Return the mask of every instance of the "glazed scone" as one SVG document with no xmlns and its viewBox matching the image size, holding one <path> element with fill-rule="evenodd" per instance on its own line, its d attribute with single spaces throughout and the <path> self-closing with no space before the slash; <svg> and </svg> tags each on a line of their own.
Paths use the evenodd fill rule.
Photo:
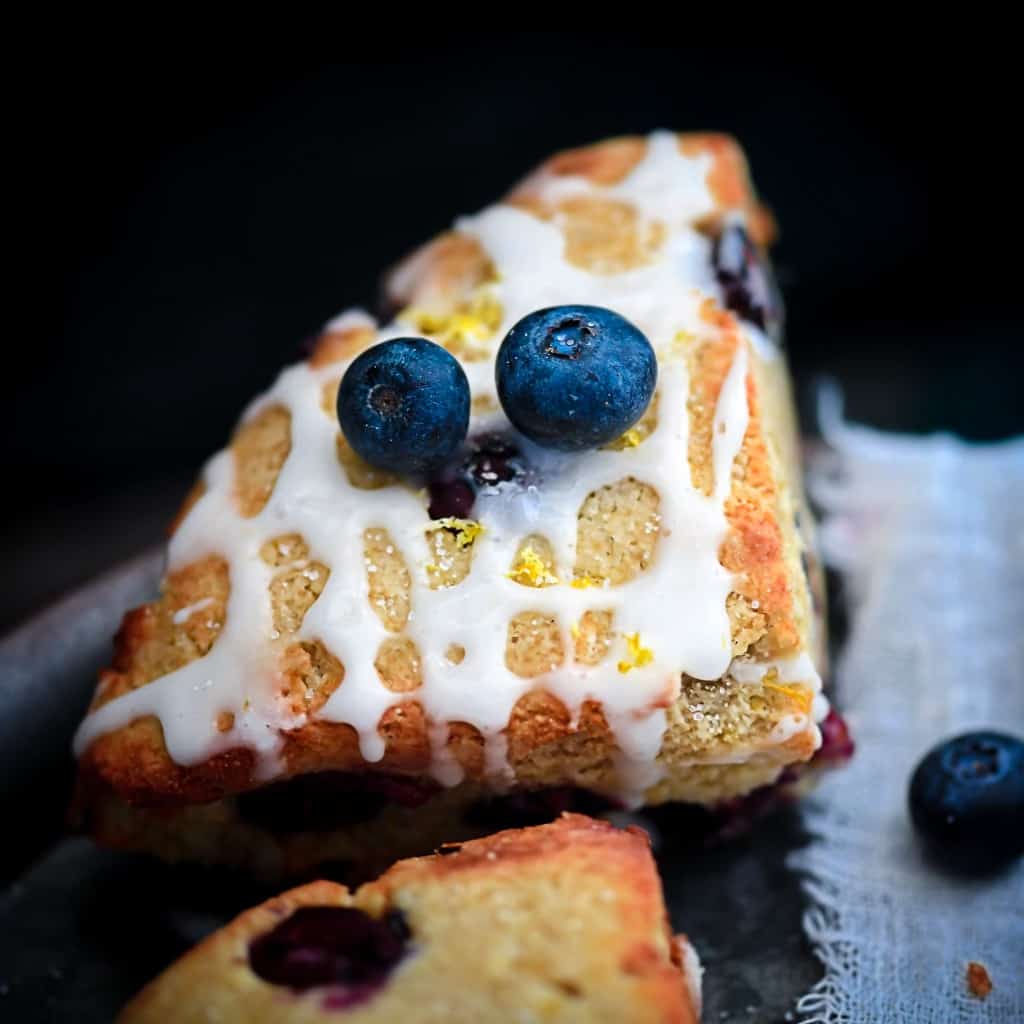
<svg viewBox="0 0 1024 1024">
<path fill-rule="evenodd" d="M 306 361 L 290 368 L 246 411 L 229 447 L 210 461 L 177 520 L 161 598 L 128 614 L 75 744 L 81 767 L 74 814 L 100 841 L 185 858 L 243 863 L 266 873 L 304 871 L 325 858 L 372 866 L 481 832 L 479 804 L 497 795 L 578 789 L 621 805 L 683 801 L 713 806 L 766 786 L 811 758 L 820 743 L 822 627 L 809 515 L 802 492 L 794 416 L 766 257 L 773 221 L 754 196 L 740 149 L 724 136 L 658 133 L 569 151 L 549 160 L 506 198 L 414 253 L 387 280 L 396 318 L 384 327 L 358 310 L 329 323 Z M 651 341 L 658 358 L 658 388 L 643 418 L 607 449 L 569 454 L 539 448 L 514 432 L 495 397 L 494 353 L 510 326 L 535 309 L 567 303 L 601 305 L 633 321 Z M 340 379 L 354 356 L 382 340 L 411 335 L 432 338 L 458 358 L 471 384 L 472 414 L 465 456 L 428 481 L 399 479 L 361 461 L 339 431 L 334 405 Z"/>
<path fill-rule="evenodd" d="M 683 936 L 672 937 L 660 885 L 645 834 L 568 814 L 551 825 L 499 833 L 488 838 L 442 849 L 437 855 L 402 862 L 356 892 L 323 880 L 292 890 L 244 914 L 199 945 L 144 989 L 121 1013 L 120 1024 L 307 1022 L 344 1020 L 353 1024 L 404 1020 L 443 1024 L 532 1021 L 691 1024 L 699 1018 L 700 968 L 695 952 Z"/>
</svg>

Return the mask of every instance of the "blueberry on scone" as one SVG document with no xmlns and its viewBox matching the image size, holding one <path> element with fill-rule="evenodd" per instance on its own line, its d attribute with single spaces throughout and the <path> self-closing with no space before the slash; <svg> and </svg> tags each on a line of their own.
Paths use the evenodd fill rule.
<svg viewBox="0 0 1024 1024">
<path fill-rule="evenodd" d="M 469 424 L 470 396 L 468 380 L 458 361 L 441 346 L 422 338 L 397 338 L 372 347 L 356 358 L 342 378 L 337 401 L 338 421 L 347 442 L 367 463 L 398 474 L 415 475 L 425 473 L 449 459 L 463 443 Z"/>
<path fill-rule="evenodd" d="M 652 398 L 657 380 L 657 362 L 652 346 L 644 334 L 630 322 L 611 310 L 589 305 L 565 305 L 535 311 L 518 322 L 505 337 L 497 356 L 496 379 L 499 398 L 508 418 L 521 433 L 539 445 L 564 451 L 578 451 L 600 447 L 618 438 L 641 418 Z"/>
<path fill-rule="evenodd" d="M 428 482 L 429 514 L 432 519 L 449 518 L 467 518 L 471 515 L 478 491 L 496 487 L 522 476 L 525 471 L 525 460 L 513 440 L 501 434 L 495 433 L 472 438 L 462 462 L 444 467 L 440 473 Z"/>
<path fill-rule="evenodd" d="M 764 330 L 780 319 L 781 309 L 768 274 L 757 249 L 741 223 L 728 223 L 714 241 L 712 251 L 712 260 L 717 280 L 723 291 L 724 305 L 739 316 Z"/>
<path fill-rule="evenodd" d="M 964 870 L 989 870 L 1024 853 L 1024 742 L 1008 735 L 986 731 L 962 734 L 939 744 L 924 757 L 914 772 L 909 788 L 909 807 L 914 824 L 936 852 L 953 865 Z"/>
<path fill-rule="evenodd" d="M 303 906 L 271 930 L 253 940 L 249 949 L 249 962 L 254 972 L 266 981 L 300 992 L 316 987 L 332 986 L 332 1007 L 337 1008 L 355 1005 L 370 998 L 409 951 L 410 932 L 403 914 L 396 910 L 376 919 L 356 907 L 326 906 Z"/>
</svg>

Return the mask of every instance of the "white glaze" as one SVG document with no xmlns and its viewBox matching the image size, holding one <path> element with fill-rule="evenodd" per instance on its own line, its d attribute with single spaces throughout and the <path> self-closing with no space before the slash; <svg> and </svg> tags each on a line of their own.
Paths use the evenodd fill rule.
<svg viewBox="0 0 1024 1024">
<path fill-rule="evenodd" d="M 374 318 L 361 308 L 352 308 L 343 312 L 329 321 L 322 329 L 326 332 L 339 332 L 360 327 L 376 328 L 377 324 Z"/>
<path fill-rule="evenodd" d="M 195 613 L 209 607 L 213 602 L 213 598 L 206 597 L 190 605 L 184 607 L 175 612 L 172 617 L 172 622 L 176 625 L 181 625 L 188 621 Z"/>
<path fill-rule="evenodd" d="M 757 682 L 772 668 L 782 678 L 820 689 L 820 681 L 806 654 L 785 663 L 732 662 L 726 600 L 734 581 L 718 561 L 732 466 L 746 430 L 748 363 L 772 343 L 754 328 L 745 332 L 715 408 L 713 493 L 706 497 L 692 486 L 687 466 L 689 377 L 678 336 L 699 337 L 713 331 L 699 314 L 707 296 L 720 298 L 710 269 L 709 242 L 690 225 L 715 207 L 705 184 L 709 157 L 684 158 L 672 135 L 655 133 L 644 158 L 618 186 L 603 190 L 577 178 L 534 177 L 534 185 L 550 197 L 587 191 L 620 197 L 668 227 L 666 242 L 650 266 L 602 277 L 567 264 L 559 227 L 502 204 L 457 222 L 458 230 L 478 239 L 498 269 L 503 321 L 491 343 L 494 348 L 513 323 L 536 308 L 563 303 L 588 303 L 614 308 L 642 328 L 659 354 L 659 424 L 651 436 L 636 448 L 563 455 L 522 444 L 543 482 L 531 490 L 505 485 L 480 494 L 474 514 L 486 529 L 474 542 L 472 571 L 461 584 L 446 590 L 429 590 L 425 566 L 431 560 L 423 532 L 429 524 L 423 496 L 401 486 L 369 491 L 353 489 L 335 458 L 336 423 L 319 405 L 323 385 L 343 372 L 346 364 L 292 366 L 245 413 L 245 419 L 274 404 L 291 412 L 292 447 L 271 497 L 259 515 L 244 520 L 233 505 L 233 456 L 222 451 L 205 467 L 206 492 L 189 513 L 170 544 L 170 569 L 219 553 L 229 564 L 231 586 L 224 627 L 209 655 L 101 707 L 85 720 L 75 740 L 79 754 L 94 738 L 150 713 L 161 720 L 170 757 L 189 765 L 243 742 L 257 750 L 260 774 L 268 779 L 278 770 L 279 732 L 304 724 L 277 696 L 277 658 L 282 646 L 297 639 L 319 639 L 345 664 L 345 679 L 316 716 L 355 727 L 365 761 L 379 761 L 385 750 L 377 725 L 386 709 L 409 698 L 419 701 L 430 724 L 434 776 L 447 786 L 458 783 L 462 772 L 445 746 L 448 722 L 469 722 L 484 734 L 488 773 L 496 784 L 510 777 L 503 732 L 516 700 L 533 688 L 554 693 L 574 715 L 586 699 L 599 700 L 620 749 L 617 786 L 621 797 L 633 803 L 662 775 L 657 758 L 665 728 L 665 707 L 679 695 L 681 672 L 707 681 L 729 675 L 738 682 Z M 578 508 L 590 492 L 627 476 L 651 483 L 660 494 L 660 537 L 651 566 L 630 583 L 598 589 L 571 588 Z M 363 559 L 363 531 L 372 527 L 387 529 L 412 573 L 411 614 L 405 631 L 419 647 L 424 685 L 412 695 L 392 693 L 382 685 L 372 664 L 380 642 L 389 636 L 369 603 Z M 525 680 L 509 672 L 504 662 L 507 622 L 520 611 L 557 614 L 571 653 L 571 629 L 587 609 L 614 609 L 617 641 L 602 665 L 590 667 L 568 661 L 540 678 Z M 303 535 L 313 558 L 331 567 L 330 579 L 296 634 L 279 641 L 272 628 L 268 588 L 273 572 L 259 558 L 259 548 L 270 537 L 293 532 Z M 541 531 L 553 545 L 560 584 L 540 589 L 523 586 L 506 577 L 523 536 Z M 464 364 L 474 397 L 495 396 L 493 359 Z M 622 673 L 617 666 L 631 632 L 655 655 L 649 664 Z M 474 417 L 470 433 L 511 428 L 501 413 Z M 770 742 L 780 743 L 809 724 L 803 715 L 780 723 Z M 374 322 L 357 309 L 330 322 L 333 330 Z M 380 330 L 380 340 L 410 333 L 409 325 L 398 322 Z M 220 711 L 234 712 L 232 731 L 219 733 L 215 722 Z M 467 652 L 458 666 L 444 656 L 453 642 Z"/>
<path fill-rule="evenodd" d="M 820 692 L 822 682 L 810 656 L 806 651 L 790 658 L 756 661 L 736 659 L 732 662 L 729 674 L 736 682 L 747 683 L 759 683 L 770 673 L 775 673 L 776 681 L 783 684 L 796 683 L 811 687 L 815 694 Z"/>
<path fill-rule="evenodd" d="M 683 936 L 674 936 L 673 940 L 682 968 L 684 980 L 694 1012 L 695 1017 L 699 1020 L 702 1012 L 702 977 L 704 969 L 700 962 L 697 952 L 690 942 Z"/>
</svg>

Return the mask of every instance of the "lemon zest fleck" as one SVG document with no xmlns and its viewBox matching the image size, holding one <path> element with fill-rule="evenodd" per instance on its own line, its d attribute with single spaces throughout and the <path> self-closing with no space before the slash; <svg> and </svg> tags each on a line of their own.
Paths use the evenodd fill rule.
<svg viewBox="0 0 1024 1024">
<path fill-rule="evenodd" d="M 685 354 L 688 346 L 692 346 L 699 338 L 695 333 L 682 329 L 677 331 L 671 340 L 660 346 L 657 351 L 659 359 L 664 360 L 673 359 Z"/>
<path fill-rule="evenodd" d="M 571 586 L 576 589 L 587 589 L 593 587 L 597 587 L 602 585 L 602 581 L 585 573 L 584 575 L 575 577 L 571 582 Z"/>
<path fill-rule="evenodd" d="M 632 427 L 614 440 L 605 445 L 602 450 L 622 451 L 637 447 L 642 443 L 646 435 L 639 427 Z"/>
<path fill-rule="evenodd" d="M 506 573 L 506 577 L 526 586 L 541 587 L 551 586 L 559 582 L 558 577 L 548 570 L 547 564 L 529 545 L 522 549 L 512 570 Z"/>
<path fill-rule="evenodd" d="M 765 687 L 785 695 L 798 703 L 804 713 L 809 713 L 813 703 L 813 694 L 805 687 L 794 685 L 788 685 L 770 681 L 767 677 L 761 682 Z"/>
<path fill-rule="evenodd" d="M 485 532 L 483 525 L 476 521 L 454 517 L 444 517 L 433 522 L 427 529 L 431 532 L 443 529 L 450 530 L 454 532 L 457 545 L 461 550 L 470 546 L 478 536 Z"/>
<path fill-rule="evenodd" d="M 622 660 L 618 662 L 618 671 L 624 674 L 635 668 L 639 668 L 651 663 L 654 657 L 653 651 L 641 644 L 639 633 L 625 633 L 625 639 L 630 660 Z"/>
<path fill-rule="evenodd" d="M 443 346 L 460 345 L 485 341 L 491 338 L 500 326 L 504 317 L 504 311 L 500 302 L 489 288 L 483 287 L 467 300 L 461 303 L 450 313 L 442 313 L 418 307 L 408 307 L 399 314 L 399 319 L 411 323 L 418 331 L 432 336 Z"/>
</svg>

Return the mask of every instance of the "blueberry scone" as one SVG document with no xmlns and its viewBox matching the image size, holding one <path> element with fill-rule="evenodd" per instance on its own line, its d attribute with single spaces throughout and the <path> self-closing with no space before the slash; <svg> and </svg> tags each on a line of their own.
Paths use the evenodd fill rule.
<svg viewBox="0 0 1024 1024">
<path fill-rule="evenodd" d="M 288 892 L 244 914 L 199 945 L 150 984 L 121 1012 L 120 1024 L 224 1022 L 394 1022 L 567 1021 L 693 1024 L 699 1018 L 700 969 L 696 954 L 683 936 L 672 936 L 658 878 L 645 835 L 639 830 L 622 831 L 579 815 L 566 815 L 550 825 L 501 833 L 441 850 L 437 855 L 399 862 L 380 878 L 354 891 L 322 880 Z"/>
<path fill-rule="evenodd" d="M 209 462 L 176 521 L 161 596 L 127 615 L 75 743 L 80 775 L 72 814 L 100 841 L 180 859 L 229 862 L 267 874 L 300 873 L 328 860 L 375 872 L 382 864 L 488 831 L 508 808 L 543 818 L 563 809 L 686 802 L 714 808 L 793 779 L 818 750 L 828 706 L 821 692 L 821 587 L 801 482 L 795 422 L 781 339 L 781 313 L 766 257 L 774 222 L 753 194 L 742 152 L 727 136 L 658 133 L 567 151 L 547 161 L 506 197 L 415 252 L 386 278 L 389 323 L 352 310 L 328 324 L 307 355 L 247 408 L 228 447 Z"/>
</svg>

